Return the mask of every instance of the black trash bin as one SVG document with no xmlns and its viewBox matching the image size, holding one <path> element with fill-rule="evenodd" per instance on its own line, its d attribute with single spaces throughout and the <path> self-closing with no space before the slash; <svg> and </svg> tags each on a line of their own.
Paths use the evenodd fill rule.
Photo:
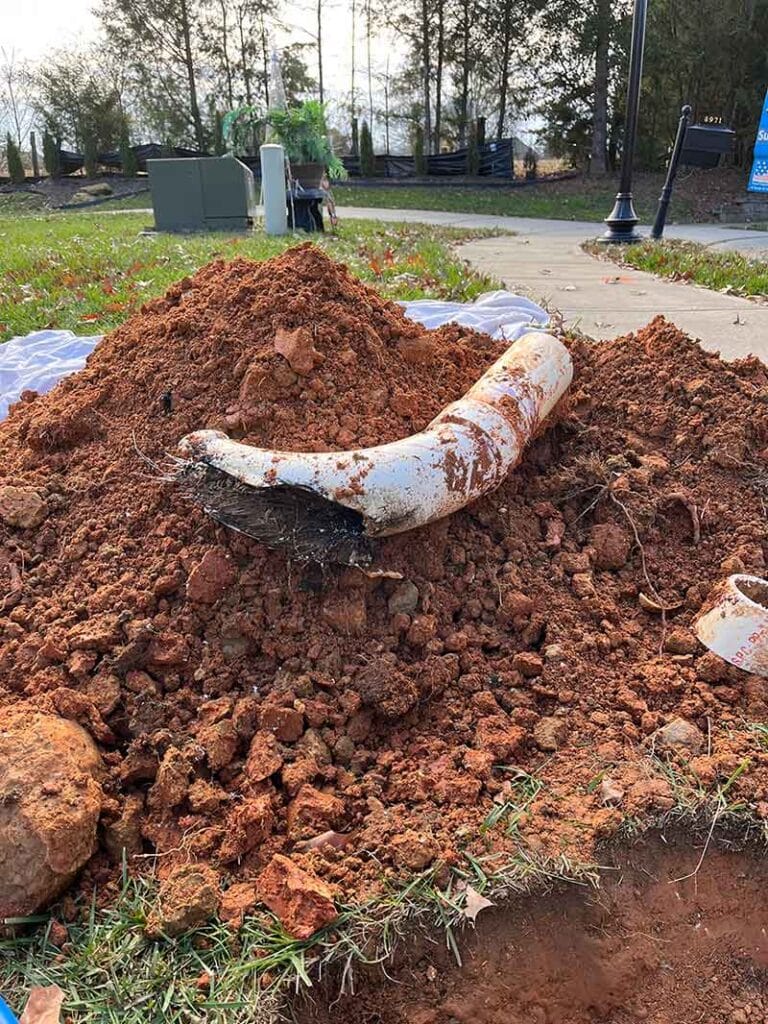
<svg viewBox="0 0 768 1024">
<path fill-rule="evenodd" d="M 326 193 L 320 189 L 300 189 L 286 190 L 288 222 L 290 228 L 303 230 L 309 232 L 324 232 L 322 205 Z"/>
</svg>

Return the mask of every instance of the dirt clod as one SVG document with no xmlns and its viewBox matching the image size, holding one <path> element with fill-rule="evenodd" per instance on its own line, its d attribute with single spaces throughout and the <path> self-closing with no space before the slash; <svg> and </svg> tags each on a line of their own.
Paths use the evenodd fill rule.
<svg viewBox="0 0 768 1024">
<path fill-rule="evenodd" d="M 219 879 L 217 873 L 206 865 L 180 865 L 161 884 L 158 895 L 158 906 L 147 923 L 146 930 L 150 936 L 163 935 L 173 937 L 205 923 L 216 913 L 220 902 Z"/>
<path fill-rule="evenodd" d="M 38 526 L 44 521 L 47 513 L 46 503 L 37 491 L 30 488 L 19 487 L 11 485 L 0 486 L 0 519 L 9 526 L 21 529 L 27 529 Z"/>
<path fill-rule="evenodd" d="M 91 855 L 96 843 L 96 828 L 102 801 L 101 788 L 97 780 L 102 765 L 94 742 L 78 724 L 59 718 L 30 712 L 20 712 L 4 718 L 0 731 L 0 918 L 29 914 L 44 906 L 66 886 Z"/>
<path fill-rule="evenodd" d="M 281 855 L 275 855 L 257 880 L 257 892 L 259 897 L 276 915 L 287 932 L 298 939 L 307 939 L 321 928 L 333 922 L 338 917 L 330 887 L 313 874 L 301 868 L 289 858 Z"/>
</svg>

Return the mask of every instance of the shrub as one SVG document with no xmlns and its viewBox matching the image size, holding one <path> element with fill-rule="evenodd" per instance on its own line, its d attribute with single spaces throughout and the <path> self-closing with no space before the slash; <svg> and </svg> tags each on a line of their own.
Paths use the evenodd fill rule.
<svg viewBox="0 0 768 1024">
<path fill-rule="evenodd" d="M 363 121 L 360 134 L 360 165 L 362 177 L 369 178 L 375 176 L 375 160 L 371 133 L 367 122 Z"/>
<path fill-rule="evenodd" d="M 127 122 L 122 126 L 119 144 L 120 157 L 123 175 L 127 177 L 133 177 L 137 176 L 138 166 L 136 155 L 131 146 L 129 130 Z"/>
<path fill-rule="evenodd" d="M 46 172 L 52 177 L 57 177 L 60 173 L 59 144 L 50 133 L 47 129 L 43 135 L 43 161 Z"/>
<path fill-rule="evenodd" d="M 98 162 L 98 150 L 96 136 L 90 131 L 86 133 L 83 142 L 83 151 L 85 172 L 87 177 L 91 178 L 97 176 Z"/>
<path fill-rule="evenodd" d="M 14 184 L 23 184 L 25 180 L 25 173 L 20 151 L 18 146 L 12 138 L 10 134 L 7 134 L 6 145 L 6 154 L 9 177 Z"/>
</svg>

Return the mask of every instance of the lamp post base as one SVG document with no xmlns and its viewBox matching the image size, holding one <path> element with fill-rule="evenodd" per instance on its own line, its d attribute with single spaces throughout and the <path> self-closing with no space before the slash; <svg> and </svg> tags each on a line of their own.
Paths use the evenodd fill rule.
<svg viewBox="0 0 768 1024">
<path fill-rule="evenodd" d="M 610 215 L 605 220 L 608 229 L 599 241 L 605 244 L 633 244 L 643 240 L 643 236 L 635 230 L 639 221 L 633 205 L 633 197 L 631 192 L 620 192 L 616 197 L 615 203 Z"/>
</svg>

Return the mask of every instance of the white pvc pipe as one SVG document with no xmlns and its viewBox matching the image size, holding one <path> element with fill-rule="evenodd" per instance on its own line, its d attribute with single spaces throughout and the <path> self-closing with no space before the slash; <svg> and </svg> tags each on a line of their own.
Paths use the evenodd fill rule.
<svg viewBox="0 0 768 1024">
<path fill-rule="evenodd" d="M 273 236 L 287 234 L 287 219 L 285 165 L 284 151 L 282 146 L 277 144 L 265 144 L 260 147 L 260 158 L 262 182 L 261 186 L 264 206 L 264 222 L 265 234 Z"/>
<path fill-rule="evenodd" d="M 694 623 L 694 629 L 699 640 L 709 649 L 731 664 L 753 674 L 768 676 L 768 581 L 755 576 L 739 574 L 730 576 L 717 585 Z"/>
<path fill-rule="evenodd" d="M 202 463 L 223 472 L 251 488 L 291 487 L 310 491 L 362 515 L 366 534 L 373 537 L 397 533 L 443 518 L 497 487 L 520 459 L 525 445 L 571 384 L 573 369 L 569 352 L 560 341 L 545 333 L 528 333 L 511 346 L 462 399 L 446 407 L 425 430 L 413 436 L 372 448 L 330 453 L 300 453 L 266 450 L 234 442 L 220 431 L 204 430 L 185 436 L 179 444 L 188 461 Z"/>
</svg>

